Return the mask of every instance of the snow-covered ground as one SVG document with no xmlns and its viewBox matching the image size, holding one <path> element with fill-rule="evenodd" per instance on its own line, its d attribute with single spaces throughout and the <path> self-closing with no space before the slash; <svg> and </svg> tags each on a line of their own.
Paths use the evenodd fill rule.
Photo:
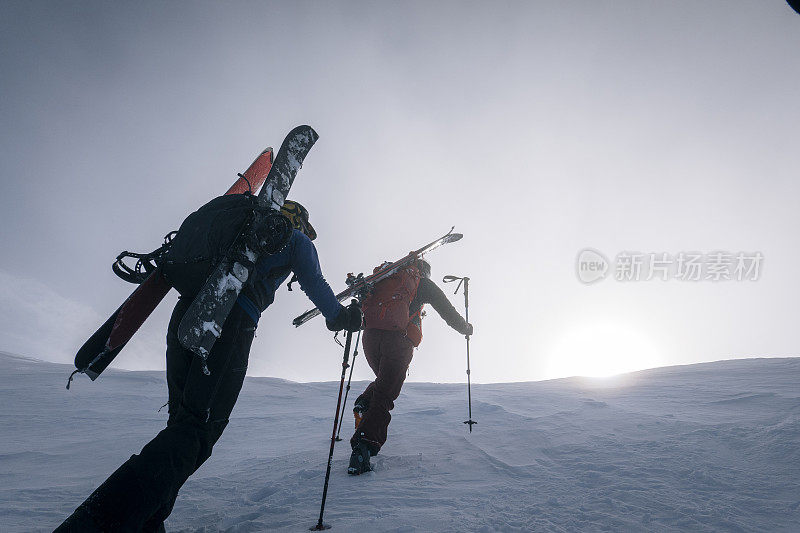
<svg viewBox="0 0 800 533">
<path fill-rule="evenodd" d="M 465 385 L 408 383 L 397 403 L 387 445 L 373 461 L 376 471 L 354 478 L 345 473 L 349 450 L 345 442 L 337 445 L 325 518 L 338 531 L 800 531 L 800 358 L 739 360 L 650 370 L 608 380 L 569 379 L 515 384 L 479 385 L 473 388 L 473 416 L 479 423 L 472 434 L 467 433 Z M 0 531 L 51 531 L 114 469 L 152 437 L 166 421 L 163 373 L 108 371 L 95 384 L 80 375 L 69 392 L 64 387 L 70 367 L 0 354 Z M 184 487 L 167 525 L 169 531 L 305 531 L 317 521 L 338 382 L 302 384 L 267 378 L 248 378 L 230 425 L 211 458 Z M 353 426 L 348 415 L 343 435 Z"/>
</svg>

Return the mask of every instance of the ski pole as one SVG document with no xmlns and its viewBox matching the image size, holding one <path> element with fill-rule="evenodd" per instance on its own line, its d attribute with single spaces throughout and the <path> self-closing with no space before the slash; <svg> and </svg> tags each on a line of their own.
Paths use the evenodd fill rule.
<svg viewBox="0 0 800 533">
<path fill-rule="evenodd" d="M 357 356 L 361 333 L 359 329 L 357 336 L 356 343 L 353 354 L 352 361 L 350 365 L 350 371 L 347 382 L 342 410 L 341 414 L 339 418 L 337 434 L 335 439 L 337 442 L 341 441 L 340 434 L 342 424 L 345 414 L 349 392 L 351 388 L 351 381 L 353 373 L 355 360 Z"/>
<path fill-rule="evenodd" d="M 348 331 L 346 337 L 342 367 L 342 371 L 335 416 L 333 423 L 333 427 L 324 485 L 320 512 L 318 522 L 315 526 L 310 528 L 311 531 L 329 529 L 331 526 L 323 524 L 323 517 L 329 482 L 332 464 L 337 428 L 346 372 L 348 366 L 349 355 L 352 337 L 352 332 Z"/>
<path fill-rule="evenodd" d="M 464 424 L 468 424 L 470 433 L 471 433 L 473 425 L 478 423 L 472 419 L 471 406 L 471 381 L 470 358 L 470 336 L 465 334 L 466 342 L 466 347 L 467 367 L 466 372 L 468 380 L 468 410 L 469 416 L 467 421 L 464 421 Z M 469 324 L 468 311 L 468 295 L 469 277 L 461 277 L 450 275 L 448 275 L 443 278 L 443 282 L 448 283 L 456 280 L 460 280 L 454 294 L 457 294 L 463 282 L 464 287 L 465 309 L 465 321 Z"/>
</svg>

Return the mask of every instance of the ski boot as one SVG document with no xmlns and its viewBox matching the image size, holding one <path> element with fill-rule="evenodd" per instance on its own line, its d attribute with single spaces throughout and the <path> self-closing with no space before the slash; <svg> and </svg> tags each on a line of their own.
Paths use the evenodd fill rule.
<svg viewBox="0 0 800 533">
<path fill-rule="evenodd" d="M 354 422 L 355 424 L 354 429 L 358 429 L 358 428 L 361 423 L 363 416 L 363 411 L 358 408 L 361 406 L 356 405 L 353 410 L 354 418 Z"/>
<path fill-rule="evenodd" d="M 354 404 L 353 410 L 355 426 L 354 429 L 358 429 L 360 425 L 363 418 L 364 414 L 368 409 L 368 402 L 362 395 L 357 398 Z"/>
<path fill-rule="evenodd" d="M 372 470 L 370 463 L 371 450 L 368 444 L 363 441 L 359 441 L 353 448 L 347 472 L 351 475 L 358 475 Z"/>
</svg>

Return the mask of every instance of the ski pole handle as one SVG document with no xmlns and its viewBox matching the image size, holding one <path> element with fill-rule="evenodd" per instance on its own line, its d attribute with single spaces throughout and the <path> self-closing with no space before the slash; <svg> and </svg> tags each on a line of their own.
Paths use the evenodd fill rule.
<svg viewBox="0 0 800 533">
<path fill-rule="evenodd" d="M 446 275 L 443 279 L 443 283 L 447 283 L 459 280 L 459 283 L 456 288 L 453 294 L 457 294 L 462 284 L 466 281 L 468 282 L 469 278 L 464 277 L 460 277 L 452 275 Z"/>
<path fill-rule="evenodd" d="M 468 276 L 463 278 L 464 286 L 465 310 L 465 321 L 469 324 L 469 305 L 468 296 L 469 280 Z M 466 336 L 468 343 L 469 341 L 469 335 Z"/>
<path fill-rule="evenodd" d="M 469 324 L 469 318 L 468 311 L 469 307 L 468 302 L 468 290 L 470 278 L 468 277 L 462 277 L 451 275 L 446 275 L 443 279 L 443 283 L 447 283 L 459 280 L 459 283 L 455 290 L 454 294 L 457 294 L 463 283 L 464 288 L 465 306 L 465 321 Z M 468 342 L 469 340 L 469 335 L 464 335 Z"/>
<path fill-rule="evenodd" d="M 465 309 L 468 314 L 468 290 L 470 278 L 468 277 L 460 277 L 452 275 L 446 275 L 443 279 L 443 283 L 447 283 L 459 280 L 459 283 L 456 288 L 454 294 L 457 294 L 459 290 L 463 283 L 464 288 L 465 304 Z"/>
</svg>

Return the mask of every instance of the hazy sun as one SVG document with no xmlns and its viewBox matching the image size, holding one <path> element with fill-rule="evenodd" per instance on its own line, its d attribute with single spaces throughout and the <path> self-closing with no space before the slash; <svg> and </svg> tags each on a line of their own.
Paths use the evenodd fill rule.
<svg viewBox="0 0 800 533">
<path fill-rule="evenodd" d="M 648 337 L 635 329 L 619 324 L 604 323 L 580 327 L 568 332 L 557 344 L 550 354 L 546 370 L 547 378 L 553 378 L 575 376 L 602 377 L 658 366 L 660 362 L 658 351 Z"/>
</svg>

